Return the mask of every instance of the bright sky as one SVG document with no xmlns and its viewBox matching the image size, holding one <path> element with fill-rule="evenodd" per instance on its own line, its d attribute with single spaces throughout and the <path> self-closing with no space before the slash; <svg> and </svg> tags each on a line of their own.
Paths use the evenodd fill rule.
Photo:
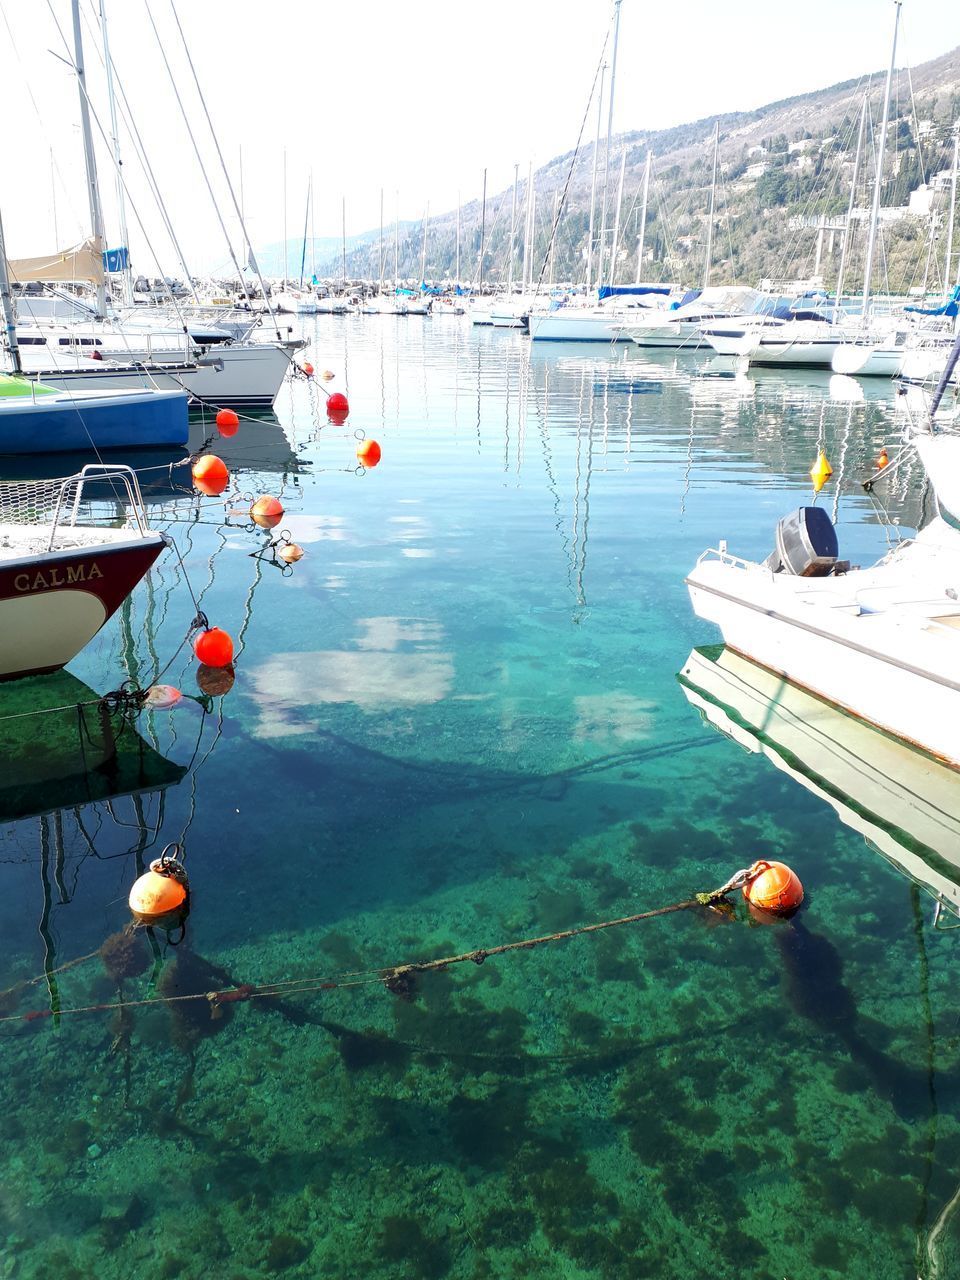
<svg viewBox="0 0 960 1280">
<path fill-rule="evenodd" d="M 289 236 L 302 235 L 308 174 L 314 173 L 316 235 L 339 235 L 343 197 L 348 235 L 378 226 L 383 187 L 387 218 L 413 219 L 479 196 L 484 166 L 492 193 L 512 183 L 514 163 L 538 165 L 574 148 L 613 8 L 609 0 L 482 0 L 174 0 L 234 184 L 238 187 L 242 149 L 244 207 L 255 246 L 281 241 L 284 229 L 284 148 L 287 152 Z M 622 0 L 613 130 L 662 127 L 769 102 L 887 67 L 895 15 L 892 0 L 809 0 L 791 7 L 766 0 Z M 7 117 L 6 174 L 0 195 L 9 256 L 39 254 L 77 241 L 89 232 L 76 82 L 70 69 L 52 55 L 68 56 L 53 17 L 72 46 L 70 0 L 0 0 L 0 85 Z M 148 14 L 153 13 L 203 154 L 212 157 L 210 140 L 168 0 L 106 0 L 111 54 L 188 262 L 194 272 L 226 259 L 223 239 L 162 61 Z M 914 65 L 960 45 L 960 4 L 955 0 L 905 0 L 897 64 Z M 120 131 L 125 177 L 166 274 L 181 275 L 122 121 Z M 90 97 L 105 130 L 110 129 L 94 0 L 80 0 Z M 114 171 L 94 122 L 108 241 L 118 243 Z M 136 268 L 157 274 L 134 212 L 127 217 Z M 222 179 L 210 164 L 218 204 L 236 244 L 240 235 Z M 591 140 L 597 124 L 594 108 L 584 135 Z"/>
</svg>

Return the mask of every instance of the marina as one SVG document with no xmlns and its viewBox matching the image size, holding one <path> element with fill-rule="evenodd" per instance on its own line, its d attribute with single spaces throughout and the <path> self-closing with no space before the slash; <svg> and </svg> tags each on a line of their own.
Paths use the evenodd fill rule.
<svg viewBox="0 0 960 1280">
<path fill-rule="evenodd" d="M 1 1280 L 314 1280 L 624 1280 L 946 1280 L 960 1273 L 960 1055 L 955 994 L 960 913 L 960 236 L 954 236 L 960 151 L 959 48 L 903 74 L 902 0 L 884 4 L 883 69 L 793 98 L 788 70 L 768 106 L 694 118 L 702 86 L 641 134 L 627 126 L 636 101 L 637 13 L 627 0 L 565 40 L 582 74 L 552 160 L 475 165 L 472 187 L 395 191 L 390 119 L 377 119 L 385 169 L 353 191 L 337 137 L 320 147 L 272 117 L 263 156 L 236 83 L 211 70 L 207 10 L 140 0 L 138 80 L 169 97 L 163 149 L 136 128 L 129 9 L 59 0 L 33 26 L 0 0 L 0 20 L 17 61 L 46 23 L 67 93 L 37 75 L 23 101 L 59 120 L 48 185 L 69 207 L 29 228 L 17 192 L 4 190 L 0 242 L 0 1275 Z M 371 60 L 411 48 L 384 6 Z M 278 76 L 274 30 L 261 26 L 266 87 Z M 356 18 L 329 11 L 331 49 Z M 197 256 L 211 216 L 224 246 Z M 162 175 L 178 146 L 178 187 Z"/>
</svg>

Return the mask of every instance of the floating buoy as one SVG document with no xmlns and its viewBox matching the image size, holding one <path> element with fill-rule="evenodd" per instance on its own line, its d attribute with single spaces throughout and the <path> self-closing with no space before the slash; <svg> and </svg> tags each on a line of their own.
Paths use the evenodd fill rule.
<svg viewBox="0 0 960 1280">
<path fill-rule="evenodd" d="M 152 709 L 166 709 L 177 705 L 183 698 L 182 692 L 174 686 L 160 684 L 152 686 L 146 691 L 145 704 Z"/>
<path fill-rule="evenodd" d="M 373 467 L 377 465 L 381 459 L 382 454 L 380 445 L 376 440 L 370 439 L 364 439 L 359 442 L 357 446 L 356 453 L 357 458 L 367 467 Z"/>
<path fill-rule="evenodd" d="M 270 495 L 265 495 L 255 500 L 250 509 L 250 514 L 255 523 L 264 528 L 270 528 L 279 523 L 283 516 L 284 510 L 282 504 L 277 498 Z"/>
<path fill-rule="evenodd" d="M 303 547 L 293 542 L 284 544 L 278 548 L 277 554 L 279 558 L 287 564 L 292 564 L 302 559 L 304 552 Z"/>
<path fill-rule="evenodd" d="M 239 417 L 233 409 L 223 408 L 218 411 L 216 415 L 215 421 L 220 435 L 224 437 L 231 437 L 235 435 L 239 427 Z"/>
<path fill-rule="evenodd" d="M 186 875 L 181 863 L 176 860 L 162 857 L 152 862 L 148 871 L 137 879 L 131 889 L 128 900 L 130 909 L 135 918 L 144 923 L 155 924 L 181 917 L 185 914 L 188 905 L 189 887 Z"/>
<path fill-rule="evenodd" d="M 304 372 L 307 377 L 312 377 L 315 371 L 312 363 L 308 362 L 304 362 L 302 367 Z"/>
<path fill-rule="evenodd" d="M 889 457 L 886 449 L 884 445 L 877 459 L 876 466 L 877 470 L 881 470 L 888 466 L 889 462 Z"/>
<path fill-rule="evenodd" d="M 333 371 L 326 369 L 321 375 L 323 381 L 328 382 L 334 379 L 335 375 Z"/>
<path fill-rule="evenodd" d="M 191 472 L 195 487 L 201 492 L 208 496 L 218 496 L 223 493 L 229 481 L 229 472 L 226 466 L 220 458 L 212 454 L 200 456 L 194 463 Z"/>
<path fill-rule="evenodd" d="M 751 905 L 772 914 L 783 915 L 791 913 L 801 905 L 804 896 L 803 887 L 795 872 L 783 863 L 773 861 L 759 860 L 749 868 L 749 878 L 742 888 L 743 895 Z"/>
<path fill-rule="evenodd" d="M 327 410 L 328 414 L 332 412 L 347 414 L 349 413 L 349 403 L 346 396 L 340 392 L 334 392 L 328 397 L 327 404 Z"/>
<path fill-rule="evenodd" d="M 827 480 L 833 473 L 832 467 L 830 465 L 822 449 L 818 454 L 817 458 L 809 473 L 816 493 L 820 492 Z"/>
<path fill-rule="evenodd" d="M 336 426 L 342 426 L 346 422 L 348 415 L 348 411 L 344 410 L 332 410 L 328 408 L 327 413 L 328 419 L 330 423 Z"/>
<path fill-rule="evenodd" d="M 227 632 L 217 627 L 201 630 L 193 640 L 193 650 L 199 661 L 211 667 L 220 668 L 228 666 L 233 661 L 234 649 L 232 638 Z"/>
<path fill-rule="evenodd" d="M 197 667 L 196 678 L 198 687 L 202 693 L 210 697 L 223 696 L 231 690 L 235 681 L 235 674 L 233 666 L 215 667 L 202 663 Z"/>
</svg>

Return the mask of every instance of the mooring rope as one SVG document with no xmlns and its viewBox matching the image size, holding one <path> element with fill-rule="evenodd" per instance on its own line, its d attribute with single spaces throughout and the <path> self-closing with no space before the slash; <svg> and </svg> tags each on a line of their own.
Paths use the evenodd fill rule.
<svg viewBox="0 0 960 1280">
<path fill-rule="evenodd" d="M 729 893 L 745 884 L 751 873 L 745 869 L 737 872 L 723 885 L 712 891 L 694 894 L 691 898 L 643 912 L 483 948 L 476 948 L 450 956 L 346 973 L 327 978 L 316 976 L 257 984 L 247 983 L 209 991 L 170 996 L 157 996 L 54 1009 L 47 1008 L 0 1016 L 0 1023 L 38 1021 L 54 1016 L 98 1012 L 114 1012 L 121 1009 L 197 1001 L 207 1001 L 213 1017 L 222 1005 L 257 999 L 274 999 L 323 991 L 346 989 L 377 984 L 402 997 L 410 997 L 416 975 L 446 969 L 453 965 L 469 962 L 480 965 L 490 957 L 528 950 L 547 943 L 558 942 L 699 907 L 716 909 Z M 0 993 L 0 1002 L 43 979 L 35 978 L 20 982 Z M 61 972 L 100 954 L 99 950 L 68 962 L 55 972 Z M 134 925 L 127 928 L 132 932 L 139 926 Z"/>
</svg>

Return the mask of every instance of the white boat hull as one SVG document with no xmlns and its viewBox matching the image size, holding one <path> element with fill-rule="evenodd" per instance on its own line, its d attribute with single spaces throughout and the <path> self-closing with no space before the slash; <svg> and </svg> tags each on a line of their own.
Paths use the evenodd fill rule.
<svg viewBox="0 0 960 1280">
<path fill-rule="evenodd" d="M 555 341 L 600 342 L 607 343 L 629 341 L 629 335 L 624 327 L 623 316 L 598 315 L 585 310 L 581 315 L 574 311 L 558 311 L 531 314 L 527 323 L 532 341 Z"/>
<path fill-rule="evenodd" d="M 854 376 L 896 377 L 900 373 L 905 353 L 904 346 L 864 345 L 844 343 L 837 348 L 832 359 L 831 366 L 834 372 Z"/>
</svg>

